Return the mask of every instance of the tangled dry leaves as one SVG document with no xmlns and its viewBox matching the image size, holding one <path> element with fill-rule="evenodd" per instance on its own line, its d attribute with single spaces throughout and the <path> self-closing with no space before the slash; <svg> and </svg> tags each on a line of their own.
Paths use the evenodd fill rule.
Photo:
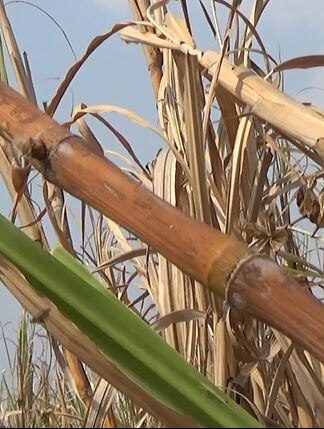
<svg viewBox="0 0 324 429">
<path fill-rule="evenodd" d="M 257 68 L 249 56 L 250 49 L 255 46 L 256 26 L 268 2 L 256 1 L 251 11 L 249 23 L 240 39 L 237 26 L 227 27 L 221 45 L 220 53 L 199 51 L 185 17 L 177 17 L 165 9 L 167 2 L 159 2 L 146 12 L 151 30 L 146 33 L 134 26 L 124 28 L 121 33 L 123 39 L 159 49 L 163 56 L 163 65 L 157 100 L 158 114 L 161 128 L 167 137 L 168 146 L 157 155 L 152 172 L 155 193 L 189 214 L 223 231 L 248 241 L 250 245 L 273 256 L 299 278 L 303 287 L 310 287 L 321 282 L 323 261 L 321 255 L 312 277 L 307 274 L 317 252 L 316 240 L 308 239 L 308 232 L 297 233 L 292 222 L 299 216 L 295 192 L 304 185 L 314 169 L 320 172 L 322 167 L 321 151 L 315 152 L 317 136 L 321 135 L 323 124 L 319 114 L 280 92 L 281 71 L 295 67 L 315 67 L 321 65 L 321 59 L 315 56 L 292 60 L 270 67 L 271 59 L 263 49 L 265 69 Z M 323 369 L 321 364 L 300 350 L 296 351 L 286 338 L 258 322 L 231 313 L 224 303 L 218 301 L 162 257 L 158 255 L 158 284 L 154 286 L 154 302 L 159 315 L 176 314 L 183 309 L 193 309 L 192 322 L 176 323 L 164 331 L 165 338 L 204 373 L 248 408 L 253 403 L 261 414 L 285 426 L 296 425 L 307 427 L 323 424 Z M 197 310 L 205 312 L 205 319 L 197 319 L 193 316 Z M 211 14 L 209 25 L 217 27 Z M 235 10 L 232 4 L 229 14 Z"/>
</svg>

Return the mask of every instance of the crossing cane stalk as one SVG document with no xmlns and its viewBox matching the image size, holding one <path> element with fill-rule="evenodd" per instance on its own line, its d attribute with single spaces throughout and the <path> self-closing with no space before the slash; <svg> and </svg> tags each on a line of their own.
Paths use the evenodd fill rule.
<svg viewBox="0 0 324 429">
<path fill-rule="evenodd" d="M 324 309 L 318 301 L 302 289 L 296 281 L 288 277 L 276 263 L 266 256 L 251 253 L 247 245 L 187 216 L 177 209 L 155 196 L 142 185 L 129 177 L 110 161 L 91 150 L 84 139 L 72 134 L 4 83 L 0 82 L 0 134 L 13 145 L 15 150 L 31 157 L 32 164 L 50 181 L 94 208 L 133 233 L 184 271 L 220 296 L 225 297 L 231 305 L 240 311 L 257 318 L 280 330 L 324 362 Z"/>
</svg>

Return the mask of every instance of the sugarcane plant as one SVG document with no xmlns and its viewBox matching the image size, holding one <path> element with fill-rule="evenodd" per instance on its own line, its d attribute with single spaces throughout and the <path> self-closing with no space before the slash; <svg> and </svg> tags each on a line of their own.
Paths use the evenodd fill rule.
<svg viewBox="0 0 324 429">
<path fill-rule="evenodd" d="M 267 2 L 256 2 L 250 20 L 243 16 L 236 1 L 229 5 L 228 22 L 219 52 L 201 52 L 194 43 L 186 1 L 181 3 L 182 19 L 167 11 L 167 1 L 156 2 L 129 0 L 135 21 L 115 25 L 110 31 L 95 38 L 81 59 L 70 68 L 52 100 L 43 111 L 36 106 L 33 86 L 20 56 L 4 7 L 0 6 L 3 37 L 11 52 L 21 95 L 4 81 L 0 82 L 0 134 L 2 138 L 1 173 L 13 198 L 12 221 L 19 217 L 22 232 L 4 218 L 0 218 L 1 280 L 38 322 L 44 325 L 51 336 L 62 344 L 82 400 L 91 406 L 93 395 L 82 362 L 168 426 L 255 426 L 292 421 L 310 425 L 323 419 L 322 413 L 312 412 L 322 400 L 322 389 L 319 377 L 324 356 L 324 309 L 307 286 L 310 276 L 320 278 L 322 273 L 300 255 L 294 240 L 294 230 L 283 223 L 290 220 L 286 210 L 291 181 L 296 187 L 307 183 L 289 155 L 292 146 L 322 167 L 324 124 L 322 115 L 281 92 L 275 74 L 306 61 L 299 59 L 272 67 L 255 28 Z M 63 125 L 52 119 L 59 103 L 76 73 L 95 49 L 114 34 L 119 34 L 124 42 L 142 44 L 149 67 L 160 123 L 160 129 L 152 127 L 135 114 L 114 106 L 79 106 Z M 84 120 L 87 113 L 99 119 L 126 146 L 125 139 L 100 116 L 104 111 L 124 114 L 133 121 L 151 128 L 167 145 L 149 169 L 140 168 L 131 176 L 105 157 L 101 145 Z M 89 211 L 94 230 L 94 209 L 100 218 L 99 235 L 106 236 L 107 228 L 124 251 L 124 256 L 111 256 L 109 263 L 103 263 L 87 254 L 102 282 L 74 260 L 82 259 L 74 246 L 65 209 L 65 192 L 81 200 L 84 250 L 85 210 Z M 153 300 L 159 317 L 152 325 L 134 304 L 131 311 L 120 302 L 114 266 L 131 260 L 147 291 L 137 302 L 143 302 L 148 295 Z M 37 215 L 29 197 L 28 179 L 32 168 L 41 173 L 45 209 Z M 230 59 L 230 36 L 236 16 L 246 25 L 241 50 Z M 266 73 L 254 68 L 248 55 L 254 37 L 261 46 L 266 62 Z M 42 225 L 45 211 L 49 216 L 61 246 L 51 253 Z M 239 377 L 251 384 L 255 409 L 240 398 Z M 302 387 L 317 387 L 308 400 L 291 394 Z M 216 129 L 212 120 L 212 106 L 217 101 L 222 117 Z M 274 185 L 269 184 L 268 172 L 278 176 L 277 165 L 282 165 L 282 180 Z M 161 186 L 161 170 L 170 182 L 175 181 L 174 190 Z M 133 249 L 128 241 L 136 237 L 142 248 Z M 107 425 L 115 425 L 114 416 L 105 413 Z M 80 133 L 71 133 L 71 124 L 78 124 Z M 235 379 L 238 384 L 229 389 L 229 379 Z M 319 58 L 308 57 L 310 68 Z M 272 370 L 275 374 L 270 382 L 266 377 Z M 305 413 L 302 417 L 297 411 L 300 405 Z M 248 372 L 238 372 L 241 363 Z M 226 395 L 214 385 L 228 390 Z"/>
</svg>

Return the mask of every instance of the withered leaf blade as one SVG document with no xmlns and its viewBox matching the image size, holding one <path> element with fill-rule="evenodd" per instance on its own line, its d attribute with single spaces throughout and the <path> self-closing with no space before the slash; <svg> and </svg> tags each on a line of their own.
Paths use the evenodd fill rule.
<svg viewBox="0 0 324 429">
<path fill-rule="evenodd" d="M 299 69 L 305 69 L 319 67 L 323 67 L 324 65 L 324 55 L 310 55 L 306 56 L 296 57 L 278 64 L 273 70 L 273 72 L 277 72 L 286 70 Z"/>
</svg>

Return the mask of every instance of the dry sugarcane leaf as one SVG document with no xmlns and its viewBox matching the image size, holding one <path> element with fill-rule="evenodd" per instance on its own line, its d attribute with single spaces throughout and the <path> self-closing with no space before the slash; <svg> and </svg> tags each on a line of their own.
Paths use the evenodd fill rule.
<svg viewBox="0 0 324 429">
<path fill-rule="evenodd" d="M 65 228 L 67 224 L 64 220 L 66 207 L 62 208 L 61 203 L 62 202 L 61 195 L 61 190 L 54 185 L 52 185 L 45 180 L 43 183 L 43 195 L 47 212 L 58 238 L 63 247 L 70 253 L 74 255 L 75 254 L 72 243 L 70 239 L 70 235 L 66 233 Z"/>
<path fill-rule="evenodd" d="M 275 67 L 274 66 L 273 72 L 278 72 L 286 70 L 299 69 L 305 69 L 317 67 L 323 67 L 324 65 L 324 55 L 308 55 L 306 56 L 296 57 L 285 61 L 279 64 Z"/>
<path fill-rule="evenodd" d="M 100 121 L 104 126 L 108 128 L 122 145 L 126 150 L 133 160 L 137 166 L 139 166 L 142 172 L 145 176 L 148 176 L 146 171 L 144 167 L 142 165 L 140 161 L 133 150 L 131 145 L 125 137 L 109 122 L 99 114 L 91 114 Z"/>
<path fill-rule="evenodd" d="M 246 363 L 256 362 L 256 356 L 251 352 L 251 348 L 248 340 L 242 334 L 242 328 L 246 319 L 246 317 L 235 309 L 230 307 L 226 310 L 226 326 L 228 335 L 232 345 L 235 356 L 239 362 Z"/>
<path fill-rule="evenodd" d="M 70 125 L 83 116 L 88 113 L 93 115 L 101 113 L 117 113 L 121 115 L 126 117 L 127 119 L 144 128 L 146 128 L 152 131 L 159 136 L 162 140 L 166 140 L 162 132 L 147 121 L 135 113 L 125 108 L 117 106 L 111 105 L 97 105 L 95 106 L 87 106 L 89 107 L 75 109 L 72 116 L 64 125 Z"/>
<path fill-rule="evenodd" d="M 284 375 L 285 369 L 288 364 L 289 359 L 291 354 L 293 350 L 293 345 L 291 344 L 288 348 L 283 355 L 277 368 L 276 372 L 272 381 L 268 397 L 267 398 L 267 402 L 265 412 L 266 417 L 270 417 L 276 401 L 279 389 L 281 384 L 283 384 L 284 379 Z"/>
<path fill-rule="evenodd" d="M 31 164 L 29 160 L 22 165 L 19 165 L 14 161 L 11 167 L 12 172 L 11 173 L 12 183 L 14 188 L 16 192 L 16 196 L 12 210 L 11 219 L 12 222 L 15 223 L 17 212 L 17 208 L 20 201 L 26 189 L 29 175 L 31 170 Z"/>
<path fill-rule="evenodd" d="M 92 273 L 94 273 L 107 268 L 121 263 L 129 260 L 135 258 L 142 256 L 146 256 L 148 252 L 147 248 L 138 248 L 140 249 L 135 249 L 128 252 L 125 252 L 120 255 L 110 259 L 107 261 L 101 262 L 96 268 L 92 270 Z M 151 254 L 154 250 L 149 250 Z"/>
<path fill-rule="evenodd" d="M 158 302 L 158 281 L 156 272 L 153 268 L 151 259 L 149 262 L 149 268 L 146 267 L 146 263 L 142 261 L 139 257 L 132 258 L 132 263 L 135 268 L 140 276 L 143 283 L 142 285 L 151 295 L 154 302 Z M 123 251 L 127 253 L 133 251 L 133 250 L 126 237 L 126 232 L 118 225 L 114 222 L 107 218 L 105 218 L 110 230 L 111 230 L 115 237 L 115 238 L 121 247 Z M 148 276 L 148 271 L 149 273 L 149 279 Z"/>
<path fill-rule="evenodd" d="M 188 322 L 194 320 L 200 319 L 206 317 L 206 313 L 199 310 L 191 309 L 184 309 L 182 310 L 176 310 L 168 314 L 162 316 L 151 324 L 152 328 L 157 331 L 161 331 L 167 329 L 170 325 L 179 323 L 184 322 Z"/>
<path fill-rule="evenodd" d="M 287 376 L 289 380 L 292 393 L 292 397 L 295 405 L 298 418 L 298 423 L 301 427 L 306 428 L 310 428 L 315 426 L 317 416 L 313 413 L 307 398 L 307 391 L 303 391 L 298 383 L 296 378 L 296 374 L 292 371 L 291 366 L 287 365 L 286 370 Z"/>
<path fill-rule="evenodd" d="M 46 112 L 49 116 L 53 116 L 56 110 L 58 105 L 66 91 L 71 82 L 81 67 L 88 58 L 95 50 L 98 47 L 105 41 L 114 34 L 127 26 L 134 25 L 132 22 L 123 23 L 114 25 L 111 30 L 101 35 L 96 36 L 91 42 L 87 48 L 81 59 L 74 64 L 67 72 L 63 80 L 57 90 L 56 93 L 50 102 L 46 110 Z"/>
<path fill-rule="evenodd" d="M 294 375 L 296 386 L 298 385 L 298 389 L 303 393 L 304 397 L 307 402 L 307 407 L 310 410 L 309 415 L 313 415 L 320 428 L 324 423 L 324 399 L 313 380 L 309 373 L 298 357 L 297 353 L 293 351 L 289 360 L 291 369 L 291 370 Z M 273 330 L 279 343 L 284 351 L 288 349 L 290 345 L 290 340 L 275 330 Z M 296 391 L 298 396 L 300 399 L 300 394 Z"/>
<path fill-rule="evenodd" d="M 46 238 L 40 222 L 36 215 L 34 208 L 32 204 L 28 189 L 24 189 L 26 193 L 22 194 L 17 205 L 17 213 L 24 231 L 32 240 L 41 243 L 45 248 L 48 247 Z M 12 160 L 7 151 L 3 139 L 0 139 L 0 173 L 11 197 L 13 202 L 17 198 L 15 189 L 12 182 Z"/>
<path fill-rule="evenodd" d="M 257 151 L 258 147 L 256 139 L 256 135 L 255 131 L 254 120 L 251 124 L 251 130 L 248 134 L 246 142 L 242 142 L 244 149 L 240 177 L 240 186 L 242 198 L 241 200 L 242 206 L 243 216 L 245 217 L 249 207 L 250 203 L 251 196 L 253 195 L 253 186 L 255 182 L 256 171 L 258 166 L 258 158 Z"/>
<path fill-rule="evenodd" d="M 266 203 L 263 198 L 264 192 L 264 188 L 266 184 L 267 178 L 267 174 L 271 164 L 273 156 L 270 150 L 266 150 L 266 148 L 263 148 L 256 170 L 254 181 L 248 208 L 246 218 L 249 222 L 256 222 L 258 214 L 262 209 L 262 203 Z M 272 196 L 274 193 L 274 189 L 272 189 Z M 273 186 L 276 188 L 276 185 Z"/>
<path fill-rule="evenodd" d="M 223 318 L 219 318 L 217 321 L 215 316 L 214 319 L 214 330 L 213 353 L 213 359 L 214 369 L 213 380 L 216 386 L 220 387 L 225 389 L 228 383 L 228 380 L 233 378 L 236 365 L 236 359 L 234 355 L 233 347 L 227 331 L 226 324 Z"/>
<path fill-rule="evenodd" d="M 174 57 L 170 51 L 163 51 L 164 59 L 164 67 L 165 71 L 160 85 L 158 101 L 158 114 L 161 128 L 164 130 L 167 143 L 179 164 L 186 175 L 187 179 L 190 179 L 190 172 L 184 149 L 185 129 L 183 129 L 183 116 L 182 107 L 184 103 L 183 100 L 183 95 L 179 88 L 178 84 L 174 90 L 172 90 L 172 81 L 178 81 L 178 74 L 175 66 L 174 65 Z"/>
<path fill-rule="evenodd" d="M 147 175 L 146 171 L 137 157 L 130 144 L 124 136 L 120 133 L 104 118 L 100 115 L 96 113 L 89 113 L 93 116 L 99 120 L 103 125 L 109 129 L 123 146 L 135 162 L 141 169 L 144 174 Z M 101 145 L 96 138 L 87 124 L 83 118 L 78 118 L 75 122 L 81 134 L 85 139 L 90 149 L 94 151 L 97 155 L 101 156 L 105 155 Z M 80 111 L 88 107 L 84 102 L 79 107 L 75 108 L 72 117 Z"/>
<path fill-rule="evenodd" d="M 242 52 L 241 57 L 243 54 L 243 63 L 245 66 L 249 66 L 248 58 L 251 46 L 252 46 L 253 38 L 256 32 L 256 27 L 268 2 L 269 1 L 256 0 L 252 6 L 249 19 L 248 21 L 250 25 L 246 25 L 245 33 L 243 38 L 242 45 L 244 49 Z"/>
<path fill-rule="evenodd" d="M 216 90 L 216 98 L 220 108 L 221 112 L 221 121 L 224 122 L 227 134 L 230 150 L 230 152 L 233 151 L 237 130 L 239 125 L 239 121 L 237 109 L 236 102 L 235 98 L 222 87 L 218 86 Z"/>
<path fill-rule="evenodd" d="M 6 44 L 11 62 L 15 75 L 15 76 L 20 88 L 20 92 L 23 94 L 36 105 L 35 93 L 31 83 L 26 72 L 20 52 L 17 44 L 16 39 L 12 30 L 11 25 L 6 13 L 4 3 L 0 1 L 0 25 L 2 32 L 3 37 L 6 43 Z"/>
<path fill-rule="evenodd" d="M 244 173 L 243 169 L 244 159 L 246 156 L 246 150 L 251 136 L 253 132 L 253 120 L 249 117 L 244 117 L 240 119 L 240 123 L 237 131 L 234 148 L 232 155 L 231 176 L 230 184 L 227 201 L 226 230 L 227 234 L 231 232 L 232 228 L 236 226 L 239 219 L 239 212 L 241 204 L 241 188 L 240 190 L 241 177 Z"/>
<path fill-rule="evenodd" d="M 87 124 L 84 118 L 80 118 L 76 120 L 76 125 L 80 133 L 85 140 L 85 141 L 89 148 L 95 152 L 98 156 L 104 156 L 104 152 L 102 147 L 101 145 L 90 128 Z M 83 104 L 81 108 L 85 106 Z"/>
<path fill-rule="evenodd" d="M 324 397 L 324 386 L 322 374 L 322 370 L 323 364 L 314 358 L 308 353 L 303 350 L 299 349 L 295 349 L 301 362 L 305 367 L 312 378 L 322 396 Z M 316 372 L 315 368 L 320 370 Z"/>
<path fill-rule="evenodd" d="M 307 186 L 301 186 L 298 191 L 297 193 L 296 200 L 297 205 L 301 214 L 306 216 L 310 218 L 312 215 L 314 209 L 317 202 L 317 199 L 315 194 L 313 190 Z"/>
<path fill-rule="evenodd" d="M 253 367 L 250 378 L 251 387 L 253 390 L 253 402 L 256 407 L 261 414 L 264 415 L 265 405 L 265 391 L 266 393 L 265 386 L 263 376 L 263 374 L 259 371 L 258 367 Z"/>
<path fill-rule="evenodd" d="M 183 117 L 185 132 L 184 149 L 188 159 L 191 180 L 190 183 L 193 195 L 195 212 L 195 217 L 199 220 L 211 225 L 209 194 L 207 185 L 205 163 L 205 145 L 202 133 L 203 129 L 202 116 L 202 103 L 199 101 L 203 99 L 201 80 L 200 77 L 198 61 L 193 57 L 186 55 L 180 54 L 175 56 L 175 60 L 178 68 L 179 83 L 183 92 L 184 103 L 183 110 Z"/>
<path fill-rule="evenodd" d="M 163 256 L 159 255 L 159 289 L 158 300 L 156 302 L 160 314 L 163 316 L 179 309 L 187 307 L 184 297 L 185 291 L 176 281 L 179 277 L 175 276 L 176 268 Z M 170 149 L 162 149 L 156 158 L 153 176 L 153 185 L 154 193 L 174 206 L 177 204 L 175 191 L 176 187 L 176 160 Z M 175 348 L 183 353 L 185 344 L 184 329 L 182 326 L 170 326 L 164 333 L 167 342 Z"/>
<path fill-rule="evenodd" d="M 88 407 L 84 423 L 84 427 L 91 428 L 112 427 L 116 427 L 116 422 L 114 416 L 112 412 L 112 402 L 117 392 L 115 388 L 109 383 L 105 379 L 100 379 L 95 389 L 91 402 Z"/>
<path fill-rule="evenodd" d="M 315 145 L 316 149 L 323 159 L 324 157 L 324 137 L 321 137 L 316 140 Z"/>
<path fill-rule="evenodd" d="M 149 46 L 143 46 L 143 50 L 151 77 L 152 84 L 155 97 L 158 98 L 159 88 L 162 76 L 162 66 L 163 64 L 162 55 L 159 49 L 153 48 Z M 139 21 L 144 21 L 146 16 L 146 12 L 150 5 L 150 0 L 143 0 L 139 2 L 136 0 L 129 0 L 129 4 L 134 18 Z M 149 25 L 144 25 L 139 28 L 143 33 L 148 32 L 155 33 L 155 28 Z"/>
<path fill-rule="evenodd" d="M 207 310 L 207 306 L 201 287 L 159 254 L 159 267 L 160 289 L 159 300 L 157 304 L 160 312 L 163 315 L 178 309 L 189 308 L 197 308 L 202 311 Z M 156 160 L 153 177 L 154 191 L 156 194 L 170 203 L 179 207 L 183 210 L 189 212 L 187 191 L 182 185 L 183 176 L 174 156 L 170 150 L 161 150 Z M 181 325 L 169 328 L 164 333 L 166 340 L 184 355 L 188 360 L 197 362 L 198 367 L 201 361 L 203 361 L 206 347 L 206 338 L 202 339 L 202 335 L 198 336 L 198 332 L 204 332 L 206 328 L 202 328 L 196 321 L 191 321 L 187 329 Z M 197 350 L 201 350 L 199 358 L 197 356 Z M 199 342 L 200 344 L 199 349 L 197 349 Z"/>
</svg>

